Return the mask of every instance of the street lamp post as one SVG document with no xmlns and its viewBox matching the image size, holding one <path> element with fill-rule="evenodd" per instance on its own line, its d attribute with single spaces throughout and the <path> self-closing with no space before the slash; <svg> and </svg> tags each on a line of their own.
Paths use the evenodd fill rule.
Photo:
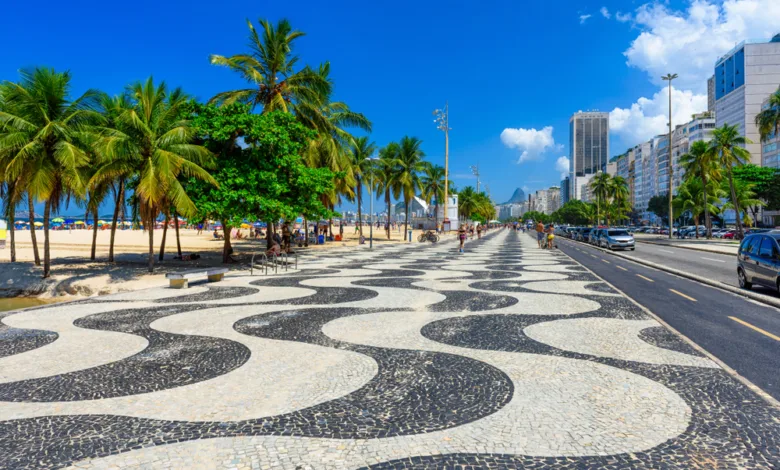
<svg viewBox="0 0 780 470">
<path fill-rule="evenodd" d="M 448 160 L 449 144 L 448 133 L 451 129 L 449 128 L 448 109 L 448 103 L 446 100 L 444 110 L 439 109 L 433 110 L 433 115 L 436 116 L 433 123 L 436 123 L 438 129 L 443 131 L 445 135 L 445 171 L 443 217 L 442 231 L 448 220 L 448 188 L 449 184 L 448 175 Z"/>
<path fill-rule="evenodd" d="M 476 165 L 474 166 L 470 166 L 470 170 L 471 169 L 474 176 L 476 176 L 477 180 L 477 183 L 476 190 L 478 194 L 480 191 L 480 180 L 479 167 L 480 166 Z"/>
<path fill-rule="evenodd" d="M 669 178 L 668 182 L 669 186 L 669 200 L 668 204 L 669 230 L 668 238 L 672 240 L 673 224 L 673 210 L 672 206 L 673 192 L 673 176 L 672 153 L 672 80 L 678 77 L 678 75 L 669 73 L 661 78 L 665 81 L 668 81 L 669 87 L 669 120 L 668 124 L 669 128 L 668 143 L 668 149 L 669 161 L 668 165 L 669 169 Z"/>
</svg>

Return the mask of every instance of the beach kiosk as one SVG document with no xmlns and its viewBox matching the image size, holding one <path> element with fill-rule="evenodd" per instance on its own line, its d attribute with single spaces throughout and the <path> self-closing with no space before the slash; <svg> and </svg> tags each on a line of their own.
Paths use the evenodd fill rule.
<svg viewBox="0 0 780 470">
<path fill-rule="evenodd" d="M 7 223 L 4 219 L 0 219 L 0 249 L 4 249 L 6 245 L 7 229 Z"/>
</svg>

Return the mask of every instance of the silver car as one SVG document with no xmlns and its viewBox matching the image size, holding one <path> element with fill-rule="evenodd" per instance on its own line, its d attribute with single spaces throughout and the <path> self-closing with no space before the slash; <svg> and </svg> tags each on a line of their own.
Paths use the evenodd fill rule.
<svg viewBox="0 0 780 470">
<path fill-rule="evenodd" d="M 621 249 L 626 249 L 635 250 L 635 241 L 632 235 L 626 229 L 603 229 L 599 241 L 599 245 L 605 248 L 612 250 L 620 248 Z"/>
</svg>

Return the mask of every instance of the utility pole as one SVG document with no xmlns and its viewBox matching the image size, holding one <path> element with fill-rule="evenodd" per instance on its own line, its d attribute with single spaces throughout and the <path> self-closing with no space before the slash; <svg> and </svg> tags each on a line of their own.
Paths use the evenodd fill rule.
<svg viewBox="0 0 780 470">
<path fill-rule="evenodd" d="M 476 190 L 478 194 L 480 191 L 480 180 L 479 167 L 480 166 L 476 165 L 474 166 L 470 166 L 470 170 L 471 169 L 473 174 L 477 177 L 477 183 Z"/>
<path fill-rule="evenodd" d="M 661 78 L 665 81 L 668 81 L 669 89 L 669 120 L 668 125 L 669 129 L 668 140 L 668 150 L 669 160 L 668 164 L 669 172 L 668 170 L 669 198 L 668 208 L 669 226 L 669 231 L 668 238 L 672 240 L 673 224 L 673 209 L 672 205 L 673 193 L 673 175 L 672 152 L 672 80 L 678 77 L 678 75 L 669 73 Z"/>
<path fill-rule="evenodd" d="M 448 164 L 449 142 L 448 135 L 450 128 L 449 129 L 448 110 L 448 103 L 446 100 L 444 110 L 439 109 L 433 110 L 433 115 L 436 116 L 433 123 L 436 123 L 438 129 L 443 131 L 445 135 L 445 170 L 444 193 L 443 216 L 442 229 L 443 231 L 448 221 L 448 188 L 449 184 L 448 173 Z M 438 219 L 438 214 L 436 214 L 436 219 Z"/>
</svg>

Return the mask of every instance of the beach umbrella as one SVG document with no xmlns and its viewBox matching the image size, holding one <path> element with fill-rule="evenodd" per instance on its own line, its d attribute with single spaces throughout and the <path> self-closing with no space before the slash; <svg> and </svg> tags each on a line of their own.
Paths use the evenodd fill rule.
<svg viewBox="0 0 780 470">
<path fill-rule="evenodd" d="M 74 223 L 74 219 L 65 219 L 65 223 L 68 224 L 72 224 Z"/>
<path fill-rule="evenodd" d="M 75 221 L 74 224 L 77 225 L 83 225 L 86 224 L 82 221 Z"/>
<path fill-rule="evenodd" d="M 121 223 L 123 224 L 121 225 L 131 226 L 132 224 L 133 223 L 129 221 L 125 221 Z"/>
<path fill-rule="evenodd" d="M 105 225 L 108 223 L 102 220 L 98 220 L 98 225 Z"/>
<path fill-rule="evenodd" d="M 62 218 L 55 218 L 51 220 L 54 223 L 63 223 L 64 221 L 64 219 Z"/>
<path fill-rule="evenodd" d="M 38 227 L 42 227 L 43 225 L 43 223 L 41 222 L 36 222 L 35 221 L 34 226 Z"/>
<path fill-rule="evenodd" d="M 240 227 L 240 228 L 245 229 L 251 228 L 250 227 L 250 225 L 245 223 L 242 223 Z"/>
</svg>

